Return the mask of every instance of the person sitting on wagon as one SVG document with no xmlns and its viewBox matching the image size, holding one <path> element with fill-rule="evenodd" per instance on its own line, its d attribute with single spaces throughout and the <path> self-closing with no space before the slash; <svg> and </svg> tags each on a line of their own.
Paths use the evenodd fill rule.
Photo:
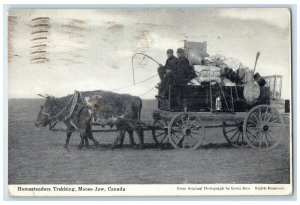
<svg viewBox="0 0 300 205">
<path fill-rule="evenodd" d="M 173 55 L 173 49 L 168 49 L 166 53 L 168 58 L 167 59 L 164 67 L 161 63 L 158 69 L 158 73 L 161 80 L 163 80 L 166 74 L 170 73 L 174 68 L 177 64 L 178 60 L 178 58 Z"/>
<path fill-rule="evenodd" d="M 169 78 L 171 74 L 170 74 L 173 70 L 177 64 L 178 60 L 173 54 L 173 49 L 168 49 L 166 53 L 168 58 L 167 58 L 165 66 L 164 67 L 161 63 L 157 71 L 160 78 L 161 82 L 158 86 L 159 91 L 159 95 L 161 94 L 164 89 L 165 83 L 165 79 L 166 77 Z"/>
<path fill-rule="evenodd" d="M 189 61 L 185 55 L 184 50 L 185 49 L 179 48 L 177 50 L 178 62 L 174 70 L 175 79 L 175 83 L 178 84 L 186 85 L 188 82 L 196 76 L 194 69 L 189 65 Z"/>
<path fill-rule="evenodd" d="M 188 59 L 185 56 L 184 51 L 182 48 L 178 48 L 177 51 L 178 60 L 176 65 L 170 72 L 165 75 L 163 80 L 162 81 L 161 86 L 162 84 L 162 90 L 161 95 L 162 97 L 166 97 L 168 93 L 169 86 L 172 85 L 182 84 L 186 84 L 192 79 L 196 76 L 196 75 L 192 67 L 190 67 Z"/>
</svg>

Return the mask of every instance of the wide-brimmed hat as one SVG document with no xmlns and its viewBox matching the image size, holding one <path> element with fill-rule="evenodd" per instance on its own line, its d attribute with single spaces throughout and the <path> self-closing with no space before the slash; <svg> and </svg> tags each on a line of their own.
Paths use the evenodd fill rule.
<svg viewBox="0 0 300 205">
<path fill-rule="evenodd" d="M 169 53 L 173 53 L 174 52 L 173 49 L 168 49 L 166 53 L 168 54 Z"/>
<path fill-rule="evenodd" d="M 177 53 L 184 53 L 184 49 L 180 48 L 178 48 L 177 51 Z"/>
</svg>

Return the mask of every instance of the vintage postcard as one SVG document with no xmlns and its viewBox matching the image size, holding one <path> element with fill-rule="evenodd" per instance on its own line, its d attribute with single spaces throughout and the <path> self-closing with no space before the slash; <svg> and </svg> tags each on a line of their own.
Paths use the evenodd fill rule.
<svg viewBox="0 0 300 205">
<path fill-rule="evenodd" d="M 291 14 L 288 8 L 122 8 L 116 9 L 10 9 L 7 14 L 8 52 L 8 191 L 11 196 L 182 196 L 215 195 L 290 195 L 293 191 L 291 96 Z"/>
</svg>

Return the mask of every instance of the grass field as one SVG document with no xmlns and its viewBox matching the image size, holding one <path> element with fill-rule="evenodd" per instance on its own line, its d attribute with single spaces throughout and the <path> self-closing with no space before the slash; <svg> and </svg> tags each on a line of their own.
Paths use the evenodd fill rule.
<svg viewBox="0 0 300 205">
<path fill-rule="evenodd" d="M 8 178 L 9 184 L 152 184 L 197 183 L 201 184 L 228 183 L 290 183 L 289 127 L 287 126 L 284 138 L 276 148 L 268 151 L 261 151 L 251 148 L 238 149 L 227 145 L 221 129 L 210 129 L 207 133 L 203 146 L 196 150 L 186 151 L 171 149 L 162 150 L 155 148 L 151 133 L 146 133 L 145 138 L 146 148 L 142 150 L 137 150 L 127 145 L 120 149 L 110 150 L 108 145 L 114 141 L 116 133 L 94 133 L 95 138 L 103 145 L 99 148 L 95 147 L 85 148 L 78 150 L 77 146 L 80 140 L 78 133 L 74 133 L 70 142 L 70 153 L 62 147 L 65 142 L 65 134 L 35 127 L 34 123 L 43 100 L 37 99 L 10 99 L 9 104 L 9 120 L 8 137 L 9 147 Z M 151 122 L 152 112 L 156 107 L 156 102 L 152 100 L 143 101 L 142 121 Z M 124 142 L 128 144 L 128 136 Z M 137 136 L 135 136 L 136 142 L 138 142 Z"/>
</svg>

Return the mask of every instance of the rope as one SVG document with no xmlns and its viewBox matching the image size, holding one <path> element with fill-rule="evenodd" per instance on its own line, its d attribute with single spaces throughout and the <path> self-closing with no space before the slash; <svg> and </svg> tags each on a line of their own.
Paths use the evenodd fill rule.
<svg viewBox="0 0 300 205">
<path fill-rule="evenodd" d="M 55 115 L 51 117 L 49 117 L 49 119 L 53 119 L 58 117 L 62 112 L 63 114 L 63 111 L 67 108 L 69 104 L 72 100 L 74 97 L 74 95 L 72 95 L 69 100 L 68 102 L 65 106 L 60 112 Z"/>
<path fill-rule="evenodd" d="M 156 74 L 152 76 L 143 80 L 138 82 L 134 84 L 129 85 L 114 89 L 115 90 L 111 90 L 111 91 L 115 91 L 127 88 L 132 87 L 138 84 L 140 84 L 153 78 L 159 75 L 157 74 Z"/>
<path fill-rule="evenodd" d="M 154 89 L 155 88 L 157 87 L 155 86 L 153 87 L 149 90 L 145 92 L 138 96 L 140 97 L 148 93 Z"/>
<path fill-rule="evenodd" d="M 143 53 L 135 53 L 134 55 L 133 53 L 132 60 L 132 67 L 133 81 L 135 86 L 136 82 L 135 84 L 135 78 L 134 67 L 133 60 L 136 55 L 142 55 L 147 57 L 155 62 L 159 65 L 160 65 L 160 63 L 148 55 L 147 55 Z"/>
<path fill-rule="evenodd" d="M 70 110 L 69 114 L 63 118 L 65 119 L 63 120 L 66 120 L 71 117 L 77 104 L 78 98 L 78 91 L 75 91 L 72 104 Z"/>
<path fill-rule="evenodd" d="M 135 53 L 132 57 L 132 66 L 133 80 L 133 84 L 131 84 L 126 86 L 120 87 L 109 91 L 111 91 L 111 92 L 127 88 L 132 87 L 138 84 L 140 84 L 149 80 L 157 76 L 159 75 L 157 74 L 156 74 L 150 77 L 138 82 L 135 82 L 134 63 L 133 65 L 134 56 L 135 57 L 137 55 L 142 55 L 147 57 L 152 60 L 159 65 L 161 64 L 150 56 L 146 54 L 142 53 Z M 151 90 L 146 92 L 139 96 L 141 96 L 145 94 L 155 88 L 154 86 L 152 89 L 151 87 Z"/>
</svg>

